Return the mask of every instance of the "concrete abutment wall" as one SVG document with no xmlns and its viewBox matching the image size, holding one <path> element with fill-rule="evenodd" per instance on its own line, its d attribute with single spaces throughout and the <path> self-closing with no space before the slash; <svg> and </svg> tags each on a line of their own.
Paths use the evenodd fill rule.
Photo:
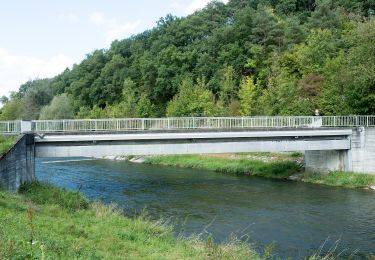
<svg viewBox="0 0 375 260">
<path fill-rule="evenodd" d="M 306 171 L 313 172 L 318 172 L 341 171 L 349 171 L 350 167 L 349 150 L 333 150 L 329 151 L 305 151 L 305 167 Z"/>
<path fill-rule="evenodd" d="M 375 174 L 375 128 L 371 127 L 360 127 L 353 130 L 353 134 L 349 137 L 351 141 L 351 145 L 350 150 L 315 151 L 305 151 L 305 167 L 307 171 L 318 172 L 341 171 L 346 171 L 362 173 L 368 173 Z"/>
<path fill-rule="evenodd" d="M 34 134 L 24 134 L 9 151 L 0 158 L 0 188 L 11 191 L 17 191 L 22 183 L 31 182 L 35 180 L 35 149 Z"/>
</svg>

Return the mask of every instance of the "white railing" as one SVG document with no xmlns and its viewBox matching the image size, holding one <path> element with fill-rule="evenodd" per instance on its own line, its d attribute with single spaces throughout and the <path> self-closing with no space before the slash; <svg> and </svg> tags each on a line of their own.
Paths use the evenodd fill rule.
<svg viewBox="0 0 375 260">
<path fill-rule="evenodd" d="M 89 119 L 67 120 L 40 120 L 28 122 L 22 121 L 18 121 L 0 122 L 0 133 L 7 133 L 25 132 L 24 128 L 27 128 L 27 122 L 31 131 L 40 133 L 47 132 L 90 132 L 94 131 L 101 132 L 108 132 L 146 130 L 165 130 L 188 129 L 229 129 L 252 128 L 307 128 L 330 127 L 346 127 L 369 126 L 375 127 L 375 116 L 277 116 L 272 117 L 192 117 L 170 118 L 138 118 L 116 119 Z"/>
<path fill-rule="evenodd" d="M 21 121 L 0 121 L 0 133 L 10 133 L 8 134 L 16 133 L 20 133 L 21 131 Z"/>
</svg>

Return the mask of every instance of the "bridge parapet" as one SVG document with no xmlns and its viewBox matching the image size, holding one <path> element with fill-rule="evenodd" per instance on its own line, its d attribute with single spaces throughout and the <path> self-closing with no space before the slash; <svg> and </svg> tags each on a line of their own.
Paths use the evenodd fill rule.
<svg viewBox="0 0 375 260">
<path fill-rule="evenodd" d="M 268 128 L 276 129 L 281 128 L 309 128 L 332 127 L 375 127 L 375 116 L 271 116 L 269 117 L 191 117 L 169 118 L 135 118 L 113 119 L 86 119 L 64 120 L 49 120 L 19 121 L 12 121 L 0 122 L 0 133 L 8 133 L 33 132 L 37 133 L 72 132 L 109 132 L 132 131 L 157 130 L 175 130 L 198 129 L 235 129 Z"/>
</svg>

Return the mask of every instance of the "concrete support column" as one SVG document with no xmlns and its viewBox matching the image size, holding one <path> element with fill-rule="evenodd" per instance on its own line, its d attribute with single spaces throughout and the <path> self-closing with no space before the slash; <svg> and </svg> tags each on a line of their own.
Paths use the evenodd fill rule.
<svg viewBox="0 0 375 260">
<path fill-rule="evenodd" d="M 305 151 L 305 165 L 306 171 L 317 172 L 321 172 L 323 173 L 331 171 L 350 171 L 350 155 L 351 155 L 349 150 L 332 150 L 328 151 Z"/>
</svg>

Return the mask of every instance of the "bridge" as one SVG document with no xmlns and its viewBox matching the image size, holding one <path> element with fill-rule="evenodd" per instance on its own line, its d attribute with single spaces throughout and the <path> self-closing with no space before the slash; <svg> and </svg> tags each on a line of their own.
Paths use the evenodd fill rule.
<svg viewBox="0 0 375 260">
<path fill-rule="evenodd" d="M 26 156 L 28 162 L 32 162 L 35 157 L 74 157 L 79 156 L 101 158 L 106 156 L 149 155 L 255 152 L 274 152 L 303 151 L 305 155 L 305 165 L 307 170 L 324 172 L 336 170 L 375 173 L 375 164 L 373 160 L 375 156 L 375 116 L 304 116 L 298 117 L 206 117 L 166 118 L 150 118 L 65 120 L 9 121 L 0 123 L 0 134 L 23 134 L 28 137 L 25 146 L 29 152 Z"/>
</svg>

